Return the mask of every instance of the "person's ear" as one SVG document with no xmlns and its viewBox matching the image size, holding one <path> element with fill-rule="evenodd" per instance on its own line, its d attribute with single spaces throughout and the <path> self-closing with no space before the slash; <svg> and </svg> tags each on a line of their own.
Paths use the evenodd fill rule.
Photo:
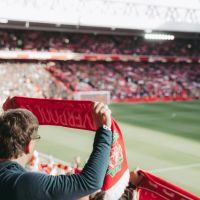
<svg viewBox="0 0 200 200">
<path fill-rule="evenodd" d="M 28 142 L 30 143 L 26 145 L 25 150 L 25 154 L 29 154 L 30 152 L 31 146 L 31 142 Z"/>
</svg>

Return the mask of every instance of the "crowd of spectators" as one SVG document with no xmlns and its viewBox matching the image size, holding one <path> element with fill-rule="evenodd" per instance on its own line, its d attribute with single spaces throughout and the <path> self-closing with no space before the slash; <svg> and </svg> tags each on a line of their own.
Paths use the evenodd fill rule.
<svg viewBox="0 0 200 200">
<path fill-rule="evenodd" d="M 48 73 L 46 72 L 45 68 L 46 64 L 36 63 L 23 63 L 5 62 L 1 62 L 0 65 L 0 106 L 8 96 L 25 96 L 39 98 L 67 98 L 67 92 L 65 86 L 54 78 Z"/>
<path fill-rule="evenodd" d="M 83 53 L 115 54 L 138 55 L 154 55 L 177 56 L 199 56 L 200 46 L 200 39 L 176 39 L 172 41 L 152 41 L 146 40 L 141 36 L 124 36 L 110 35 L 88 34 L 65 33 L 61 32 L 30 31 L 14 30 L 0 30 L 0 49 L 15 50 L 23 50 L 46 51 L 69 51 Z"/>
<path fill-rule="evenodd" d="M 198 98 L 200 97 L 200 68 L 198 64 L 174 63 L 144 63 L 122 62 L 90 62 L 84 61 L 78 62 L 70 61 L 68 62 L 59 62 L 51 63 L 51 65 L 47 65 L 47 69 L 54 77 L 63 82 L 68 89 L 73 91 L 94 90 L 103 90 L 110 91 L 112 100 L 120 99 L 121 100 L 128 98 L 138 98 L 155 97 L 159 98 L 172 96 L 171 97 L 181 96 L 184 97 L 192 96 Z"/>
<path fill-rule="evenodd" d="M 80 61 L 54 62 L 28 62 L 24 63 L 4 62 L 0 63 L 0 81 L 1 99 L 2 103 L 8 95 L 13 95 L 45 98 L 72 99 L 74 94 L 79 91 L 96 91 L 100 90 L 105 91 L 110 91 L 112 100 L 118 100 L 146 98 L 153 98 L 174 97 L 178 96 L 185 97 L 193 97 L 200 98 L 200 68 L 198 64 L 174 63 L 145 63 L 123 62 L 116 61 L 114 62 L 98 62 Z"/>
<path fill-rule="evenodd" d="M 109 62 L 97 61 L 93 62 L 89 61 L 76 61 L 54 62 L 46 61 L 41 63 L 37 61 L 33 62 L 0 62 L 0 76 L 1 102 L 9 95 L 17 95 L 35 97 L 44 97 L 53 98 L 72 99 L 74 92 L 81 91 L 103 90 L 110 91 L 112 100 L 123 99 L 154 97 L 159 98 L 171 96 L 195 97 L 200 98 L 200 69 L 199 64 L 185 63 L 158 63 L 121 62 L 119 61 Z M 200 40 L 194 39 L 177 39 L 174 41 L 162 41 L 157 42 L 148 41 L 138 36 L 127 36 L 88 34 L 81 34 L 54 32 L 15 30 L 0 30 L 0 50 L 22 50 L 45 51 L 69 51 L 85 53 L 120 54 L 143 55 L 149 55 L 198 56 Z"/>
</svg>

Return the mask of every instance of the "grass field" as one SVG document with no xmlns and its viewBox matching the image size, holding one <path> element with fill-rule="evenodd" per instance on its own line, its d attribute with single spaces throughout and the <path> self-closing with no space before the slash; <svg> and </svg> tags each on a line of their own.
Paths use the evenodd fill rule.
<svg viewBox="0 0 200 200">
<path fill-rule="evenodd" d="M 110 105 L 114 117 L 118 122 L 123 133 L 126 147 L 129 166 L 130 170 L 136 167 L 149 171 L 199 196 L 200 196 L 200 101 L 192 101 L 190 102 L 177 102 L 163 103 L 141 104 L 114 104 Z M 78 155 L 82 157 L 83 161 L 88 158 L 90 152 L 91 152 L 94 133 L 72 129 L 68 129 L 60 127 L 42 126 L 39 131 L 42 139 L 38 144 L 37 150 L 52 155 L 60 159 L 73 162 L 74 157 Z"/>
</svg>

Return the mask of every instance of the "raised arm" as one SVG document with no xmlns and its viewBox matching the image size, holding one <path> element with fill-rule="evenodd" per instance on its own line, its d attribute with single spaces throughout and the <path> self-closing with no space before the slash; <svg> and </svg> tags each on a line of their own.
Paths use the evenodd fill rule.
<svg viewBox="0 0 200 200">
<path fill-rule="evenodd" d="M 93 107 L 93 116 L 95 120 L 97 128 L 93 146 L 93 150 L 86 165 L 80 174 L 75 174 L 67 176 L 65 175 L 55 176 L 57 177 L 36 173 L 25 173 L 20 177 L 16 183 L 16 187 L 23 188 L 18 194 L 18 199 L 23 200 L 27 199 L 32 200 L 32 199 L 51 200 L 72 200 L 89 194 L 94 192 L 102 187 L 109 161 L 109 158 L 112 140 L 112 134 L 110 130 L 111 124 L 111 112 L 104 104 L 100 103 L 95 103 Z M 102 127 L 106 125 L 107 128 Z"/>
</svg>

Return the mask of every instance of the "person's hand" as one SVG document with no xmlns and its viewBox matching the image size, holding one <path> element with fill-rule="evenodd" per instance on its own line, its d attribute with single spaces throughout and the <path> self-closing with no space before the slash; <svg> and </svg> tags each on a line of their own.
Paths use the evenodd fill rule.
<svg viewBox="0 0 200 200">
<path fill-rule="evenodd" d="M 130 177 L 129 182 L 136 186 L 137 187 L 139 185 L 143 178 L 144 177 L 137 172 L 139 170 L 135 170 L 130 172 Z"/>
<path fill-rule="evenodd" d="M 12 97 L 8 96 L 8 97 L 4 103 L 2 107 L 4 111 L 6 111 L 10 109 L 14 108 L 13 101 L 12 102 Z"/>
<path fill-rule="evenodd" d="M 109 128 L 111 128 L 111 121 L 112 123 L 111 115 L 111 111 L 108 107 L 108 106 L 104 104 L 99 102 L 95 102 L 93 105 L 93 115 L 96 125 L 97 129 L 103 126 L 104 125 L 105 125 Z"/>
</svg>

